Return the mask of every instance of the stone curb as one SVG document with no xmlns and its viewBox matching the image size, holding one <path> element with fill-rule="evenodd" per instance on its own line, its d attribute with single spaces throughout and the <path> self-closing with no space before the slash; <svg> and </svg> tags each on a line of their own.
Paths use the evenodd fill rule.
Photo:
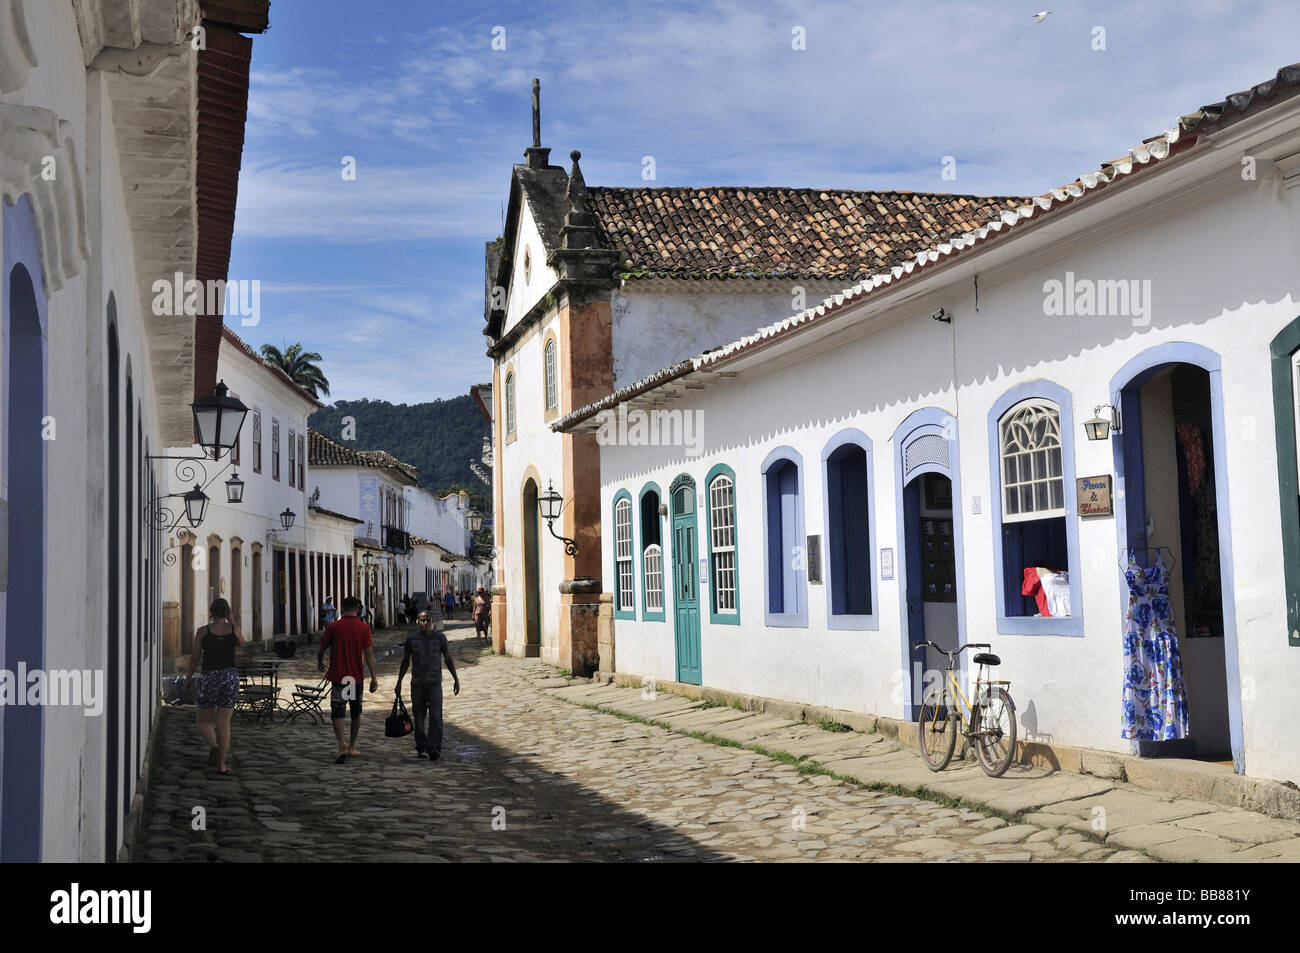
<svg viewBox="0 0 1300 953">
<path fill-rule="evenodd" d="M 1300 788 L 1290 783 L 1217 771 L 1202 763 L 1137 757 L 1094 749 L 1023 741 L 1018 744 L 1020 764 L 1127 783 L 1143 789 L 1249 811 L 1285 820 L 1300 821 Z M 676 682 L 656 681 L 661 690 L 697 699 L 712 699 L 728 705 L 814 724 L 824 719 L 840 722 L 861 733 L 878 733 L 915 751 L 917 747 L 916 724 L 891 718 L 726 691 Z M 624 687 L 640 687 L 642 676 L 616 672 L 611 681 Z"/>
<path fill-rule="evenodd" d="M 1140 790 L 1138 785 L 1119 786 L 1123 781 L 1055 769 L 1051 764 L 1030 765 L 1050 772 L 1039 777 L 990 779 L 971 768 L 960 776 L 961 766 L 932 774 L 905 743 L 907 723 L 880 721 L 878 736 L 895 742 L 882 752 L 839 752 L 839 758 L 804 754 L 805 761 L 868 785 L 885 783 L 933 800 L 935 795 L 959 799 L 1014 823 L 1027 822 L 1076 834 L 1090 841 L 1132 855 L 1136 850 L 1160 861 L 1300 861 L 1300 826 L 1262 817 L 1231 804 L 1233 812 L 1216 810 L 1214 804 L 1187 797 Z M 812 724 L 825 717 L 848 724 L 854 714 L 668 682 L 656 682 L 656 691 L 697 699 L 713 699 L 745 712 L 763 713 Z M 641 688 L 640 677 L 623 675 L 569 680 L 570 685 Z M 612 714 L 627 707 L 608 695 L 588 699 L 564 697 L 564 688 L 547 691 L 555 697 L 578 704 L 592 704 Z M 793 757 L 799 756 L 768 743 L 761 734 L 742 743 Z M 700 730 L 712 734 L 707 724 L 682 728 L 672 724 L 681 716 L 648 717 L 666 722 L 676 731 Z M 1091 825 L 1100 806 L 1107 828 L 1101 837 Z M 726 738 L 729 725 L 722 724 L 716 733 Z M 825 745 L 839 735 L 827 731 Z"/>
</svg>

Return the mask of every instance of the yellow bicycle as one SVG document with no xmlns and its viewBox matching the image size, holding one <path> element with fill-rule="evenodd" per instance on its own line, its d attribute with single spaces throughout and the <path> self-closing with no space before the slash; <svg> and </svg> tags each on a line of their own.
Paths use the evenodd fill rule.
<svg viewBox="0 0 1300 953">
<path fill-rule="evenodd" d="M 953 756 L 960 721 L 962 735 L 974 749 L 982 769 L 991 777 L 1000 777 L 1010 765 L 1015 755 L 1016 731 L 1015 707 L 1007 688 L 1010 682 L 988 680 L 987 670 L 1000 664 L 1000 658 L 990 653 L 977 653 L 972 660 L 979 667 L 973 693 L 974 701 L 967 699 L 956 678 L 956 657 L 967 648 L 992 648 L 987 643 L 971 643 L 952 650 L 945 649 L 929 641 L 922 641 L 916 647 L 931 647 L 947 656 L 946 681 L 931 690 L 922 707 L 918 726 L 922 756 L 932 771 L 944 770 Z"/>
</svg>

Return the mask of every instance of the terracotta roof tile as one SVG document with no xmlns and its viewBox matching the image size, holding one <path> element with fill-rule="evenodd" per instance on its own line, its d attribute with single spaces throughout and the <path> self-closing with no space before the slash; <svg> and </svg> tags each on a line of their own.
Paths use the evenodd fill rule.
<svg viewBox="0 0 1300 953">
<path fill-rule="evenodd" d="M 395 469 L 417 483 L 420 475 L 419 469 L 412 465 L 398 460 L 386 451 L 376 450 L 355 450 L 344 446 L 309 427 L 308 434 L 308 457 L 310 466 L 348 466 Z"/>
<path fill-rule="evenodd" d="M 960 233 L 1007 210 L 1028 204 L 1031 199 L 900 192 L 734 187 L 692 188 L 594 188 L 589 188 L 591 206 L 602 228 L 602 242 L 623 252 L 623 271 L 630 276 L 685 278 L 789 277 L 794 278 L 861 278 L 905 262 L 952 233 Z"/>
</svg>

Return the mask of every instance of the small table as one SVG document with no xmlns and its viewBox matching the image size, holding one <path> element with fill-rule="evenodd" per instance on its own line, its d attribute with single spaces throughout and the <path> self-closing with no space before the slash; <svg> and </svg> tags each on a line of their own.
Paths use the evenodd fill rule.
<svg viewBox="0 0 1300 953">
<path fill-rule="evenodd" d="M 237 666 L 240 682 L 240 688 L 235 710 L 251 713 L 258 724 L 269 725 L 277 707 L 279 695 L 278 672 L 282 660 L 275 658 L 260 658 L 247 661 Z"/>
</svg>

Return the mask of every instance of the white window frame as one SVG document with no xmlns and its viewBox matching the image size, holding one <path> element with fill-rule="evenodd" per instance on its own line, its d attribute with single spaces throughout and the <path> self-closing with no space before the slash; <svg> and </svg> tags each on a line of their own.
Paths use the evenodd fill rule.
<svg viewBox="0 0 1300 953">
<path fill-rule="evenodd" d="M 507 374 L 505 385 L 506 419 L 506 434 L 514 434 L 516 430 L 515 399 L 516 382 L 514 372 Z"/>
<path fill-rule="evenodd" d="M 557 353 L 555 339 L 547 340 L 544 351 L 545 389 L 545 409 L 550 410 L 556 408 L 558 403 L 557 372 Z"/>
<path fill-rule="evenodd" d="M 733 615 L 737 613 L 736 559 L 735 548 L 736 535 L 734 482 L 728 474 L 720 473 L 709 483 L 710 527 L 710 547 L 713 584 L 711 588 L 713 601 L 713 612 L 718 615 Z M 730 602 L 726 607 L 724 601 Z"/>
<path fill-rule="evenodd" d="M 656 542 L 646 547 L 643 553 L 643 563 L 644 577 L 643 582 L 645 597 L 645 611 L 650 612 L 663 612 L 663 558 L 662 547 Z"/>
<path fill-rule="evenodd" d="M 623 611 L 634 611 L 635 605 L 632 535 L 631 500 L 625 497 L 616 502 L 615 511 L 616 569 L 619 599 L 618 610 Z"/>
<path fill-rule="evenodd" d="M 1032 398 L 1013 405 L 998 422 L 999 469 L 1003 524 L 1066 517 L 1063 450 L 1059 407 L 1052 401 Z M 1008 484 L 1008 462 L 1013 456 L 1015 460 L 1017 481 Z M 1029 507 L 1024 507 L 1024 488 L 1031 488 Z M 1053 488 L 1059 492 L 1059 505 L 1053 505 Z M 1047 494 L 1046 502 L 1040 501 L 1040 489 Z M 1046 426 L 1039 430 L 1045 416 Z M 1015 493 L 1014 506 L 1010 497 Z M 1053 460 L 1056 472 L 1052 474 Z"/>
</svg>

